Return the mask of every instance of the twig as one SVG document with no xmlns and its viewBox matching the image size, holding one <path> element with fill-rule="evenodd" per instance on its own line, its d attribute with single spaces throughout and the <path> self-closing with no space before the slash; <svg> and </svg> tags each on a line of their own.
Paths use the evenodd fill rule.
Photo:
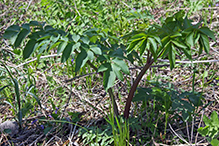
<svg viewBox="0 0 219 146">
<path fill-rule="evenodd" d="M 177 8 L 173 9 L 163 10 L 159 11 L 162 13 L 163 12 L 169 12 L 175 11 L 179 10 L 177 11 L 184 10 L 189 10 L 192 8 Z M 209 7 L 200 9 L 201 10 L 208 10 L 219 9 L 219 7 Z"/>
<path fill-rule="evenodd" d="M 37 60 L 39 58 L 35 58 L 31 60 L 30 60 L 19 65 L 14 68 L 18 68 L 24 65 Z M 61 54 L 57 55 L 59 54 L 53 54 L 51 55 L 41 56 L 40 59 L 52 57 L 61 56 Z"/>
<path fill-rule="evenodd" d="M 175 132 L 170 124 L 169 125 L 169 126 L 173 133 L 179 138 L 187 144 L 189 145 L 189 143 L 180 135 Z"/>
<path fill-rule="evenodd" d="M 188 122 L 186 120 L 186 129 L 189 142 L 191 145 L 191 141 L 189 131 Z"/>
<path fill-rule="evenodd" d="M 201 117 L 198 127 L 199 129 L 203 118 L 204 112 L 204 110 L 202 110 L 202 114 Z M 197 132 L 195 140 L 195 145 L 197 143 L 198 133 L 199 132 Z"/>
<path fill-rule="evenodd" d="M 198 63 L 206 63 L 215 62 L 219 62 L 219 60 L 204 60 L 200 61 L 177 61 L 174 63 L 181 63 L 185 64 Z M 163 62 L 169 62 L 169 60 L 161 59 L 156 59 Z"/>
</svg>

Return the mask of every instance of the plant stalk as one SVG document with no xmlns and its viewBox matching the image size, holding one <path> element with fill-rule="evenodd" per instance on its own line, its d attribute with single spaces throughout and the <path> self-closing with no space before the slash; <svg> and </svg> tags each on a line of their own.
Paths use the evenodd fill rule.
<svg viewBox="0 0 219 146">
<path fill-rule="evenodd" d="M 150 57 L 147 62 L 143 68 L 134 82 L 131 88 L 127 99 L 124 113 L 124 117 L 127 119 L 129 118 L 129 114 L 132 98 L 133 100 L 134 94 L 139 83 L 145 73 L 153 63 L 154 61 L 154 60 L 150 58 L 152 57 Z"/>
<path fill-rule="evenodd" d="M 115 116 L 118 117 L 119 113 L 118 111 L 118 107 L 116 103 L 114 94 L 113 93 L 112 88 L 109 88 L 108 91 L 110 97 L 113 107 Z M 92 67 L 96 72 L 97 70 L 97 68 L 89 61 L 87 61 L 88 65 Z M 102 72 L 98 73 L 102 76 L 103 76 L 103 73 Z"/>
</svg>

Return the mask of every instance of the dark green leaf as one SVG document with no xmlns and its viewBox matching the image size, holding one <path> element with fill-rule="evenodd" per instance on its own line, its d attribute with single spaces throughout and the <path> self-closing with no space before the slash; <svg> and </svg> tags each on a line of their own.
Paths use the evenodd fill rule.
<svg viewBox="0 0 219 146">
<path fill-rule="evenodd" d="M 30 21 L 29 25 L 30 23 L 30 26 L 41 26 L 41 24 L 37 21 Z"/>
<path fill-rule="evenodd" d="M 30 56 L 33 52 L 35 48 L 36 40 L 29 40 L 24 49 L 23 54 L 23 59 L 26 59 L 30 57 Z"/>
<path fill-rule="evenodd" d="M 191 53 L 191 49 L 187 48 L 188 49 L 181 48 L 181 49 L 189 60 L 192 60 Z"/>
<path fill-rule="evenodd" d="M 75 72 L 79 71 L 85 64 L 87 61 L 88 60 L 87 53 L 84 49 L 81 49 L 81 51 L 78 55 L 76 59 L 76 63 Z"/>
<path fill-rule="evenodd" d="M 152 38 L 148 38 L 148 40 L 149 40 L 151 45 L 150 46 L 150 50 L 153 56 L 155 61 L 156 61 L 157 57 L 157 45 L 156 41 Z"/>
<path fill-rule="evenodd" d="M 199 55 L 202 54 L 204 46 L 202 40 L 203 39 L 199 39 L 199 47 L 200 45 L 199 50 Z"/>
<path fill-rule="evenodd" d="M 178 32 L 176 32 L 170 36 L 170 38 L 174 38 L 177 37 L 182 36 L 182 34 Z"/>
<path fill-rule="evenodd" d="M 144 33 L 140 33 L 135 35 L 129 40 L 133 42 L 136 41 L 143 39 L 141 38 L 148 36 Z"/>
<path fill-rule="evenodd" d="M 73 47 L 73 43 L 69 43 L 65 48 L 62 55 L 61 62 L 63 63 L 67 61 L 67 60 L 70 56 L 72 52 Z"/>
<path fill-rule="evenodd" d="M 146 49 L 146 43 L 147 43 L 146 39 L 147 38 L 143 39 L 139 50 L 140 50 L 140 56 L 142 56 Z"/>
<path fill-rule="evenodd" d="M 50 35 L 47 35 L 42 37 L 38 39 L 36 40 L 39 41 L 47 39 L 51 37 Z"/>
<path fill-rule="evenodd" d="M 168 53 L 168 57 L 170 64 L 171 71 L 174 67 L 175 65 L 175 49 L 173 44 L 172 43 Z"/>
<path fill-rule="evenodd" d="M 142 38 L 136 41 L 131 42 L 127 49 L 127 53 L 129 54 L 130 53 L 137 48 L 138 48 L 139 45 L 142 44 L 141 40 L 145 38 Z"/>
<path fill-rule="evenodd" d="M 203 27 L 199 29 L 201 32 L 207 36 L 208 36 L 214 40 L 215 41 L 216 41 L 215 36 L 213 31 L 212 31 L 207 27 Z"/>
<path fill-rule="evenodd" d="M 196 32 L 194 44 L 195 44 L 199 41 L 200 37 L 200 33 L 198 33 Z"/>
<path fill-rule="evenodd" d="M 61 43 L 60 43 L 57 50 L 57 54 L 59 54 L 64 50 L 67 45 L 67 42 L 65 41 Z"/>
<path fill-rule="evenodd" d="M 176 41 L 172 40 L 171 40 L 175 46 L 179 48 L 183 48 L 186 49 L 188 47 L 185 45 L 181 42 Z"/>
<path fill-rule="evenodd" d="M 17 48 L 25 38 L 29 33 L 31 31 L 27 29 L 22 29 L 18 35 L 16 39 L 15 44 L 14 43 L 15 48 Z"/>
</svg>

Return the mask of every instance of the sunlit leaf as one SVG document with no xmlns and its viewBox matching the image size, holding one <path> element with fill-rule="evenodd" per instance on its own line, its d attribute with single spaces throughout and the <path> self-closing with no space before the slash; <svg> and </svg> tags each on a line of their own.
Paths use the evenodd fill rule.
<svg viewBox="0 0 219 146">
<path fill-rule="evenodd" d="M 72 36 L 72 38 L 75 42 L 79 42 L 78 41 L 80 38 L 80 36 L 75 34 L 75 32 Z"/>
<path fill-rule="evenodd" d="M 202 44 L 206 53 L 208 54 L 210 49 L 209 40 L 207 36 L 202 34 L 201 33 L 201 38 Z"/>
<path fill-rule="evenodd" d="M 87 56 L 89 60 L 93 60 L 94 58 L 94 53 L 92 51 L 88 50 L 87 52 Z"/>
<path fill-rule="evenodd" d="M 114 64 L 112 64 L 112 69 L 114 72 L 117 78 L 123 81 L 124 79 L 123 80 L 123 75 L 121 71 L 121 69 L 118 65 Z"/>
<path fill-rule="evenodd" d="M 194 32 L 191 32 L 190 34 L 186 36 L 186 41 L 190 46 L 191 47 L 195 46 L 194 45 Z"/>
<path fill-rule="evenodd" d="M 129 74 L 129 69 L 125 62 L 123 60 L 116 58 L 111 61 L 113 62 L 118 66 L 119 66 L 124 73 Z"/>
<path fill-rule="evenodd" d="M 90 48 L 95 54 L 100 55 L 102 54 L 102 52 L 100 48 L 96 46 L 90 46 Z"/>
<path fill-rule="evenodd" d="M 109 65 L 109 63 L 103 63 L 105 64 L 101 64 L 97 70 L 97 72 L 102 72 L 107 70 Z"/>
<path fill-rule="evenodd" d="M 211 114 L 212 125 L 216 127 L 219 127 L 219 124 L 218 115 L 216 111 L 213 111 Z"/>
<path fill-rule="evenodd" d="M 107 69 L 104 73 L 103 77 L 103 81 L 104 87 L 106 91 L 111 87 L 113 86 L 116 78 L 116 76 L 114 72 L 114 70 L 113 72 L 111 67 Z"/>
</svg>

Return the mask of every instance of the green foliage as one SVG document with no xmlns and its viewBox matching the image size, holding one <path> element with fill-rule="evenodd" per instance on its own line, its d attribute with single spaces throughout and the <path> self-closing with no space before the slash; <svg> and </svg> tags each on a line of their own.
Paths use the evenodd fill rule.
<svg viewBox="0 0 219 146">
<path fill-rule="evenodd" d="M 122 117 L 114 117 L 114 114 L 112 112 L 108 115 L 108 119 L 105 118 L 106 121 L 110 124 L 112 128 L 112 132 L 114 141 L 114 146 L 124 146 L 128 144 L 129 142 L 129 122 L 125 119 Z"/>
<path fill-rule="evenodd" d="M 185 14 L 183 13 L 185 12 L 181 11 L 172 16 L 167 18 L 162 26 L 153 25 L 145 32 L 140 31 L 135 33 L 129 40 L 130 43 L 128 48 L 127 49 L 128 52 L 132 52 L 134 50 L 139 51 L 141 56 L 145 51 L 149 51 L 148 56 L 152 55 L 155 62 L 158 57 L 166 56 L 164 55 L 168 54 L 168 58 L 170 62 L 170 66 L 172 70 L 175 66 L 175 62 L 176 54 L 179 54 L 184 53 L 188 59 L 192 60 L 191 55 L 191 47 L 192 47 L 199 42 L 199 55 L 200 53 L 201 55 L 203 48 L 206 53 L 209 53 L 209 41 L 208 37 L 212 38 L 215 42 L 215 37 L 213 32 L 206 27 L 202 27 L 198 26 L 201 24 L 192 25 L 192 21 L 187 18 L 188 17 L 183 18 Z"/>
<path fill-rule="evenodd" d="M 214 146 L 218 146 L 219 145 L 219 141 L 217 139 L 219 135 L 219 124 L 218 115 L 216 111 L 214 111 L 211 113 L 211 117 L 210 119 L 205 115 L 203 116 L 203 120 L 206 126 L 204 127 L 200 127 L 198 130 L 198 131 L 202 136 L 206 137 L 206 138 L 208 141 L 209 142 Z"/>
<path fill-rule="evenodd" d="M 180 117 L 184 120 L 185 121 L 191 121 L 192 116 L 195 114 L 195 110 L 197 110 L 199 106 L 203 105 L 202 100 L 201 102 L 202 96 L 200 93 L 189 92 L 181 90 L 175 90 L 173 86 L 170 84 L 164 84 L 156 82 L 152 82 L 150 83 L 155 86 L 153 86 L 146 88 L 139 88 L 137 94 L 133 97 L 133 102 L 137 102 L 141 101 L 146 102 L 156 102 L 156 111 L 165 112 L 165 128 L 164 132 L 166 132 L 167 124 L 169 120 L 169 115 L 174 113 Z M 182 115 L 180 116 L 180 112 Z M 147 108 L 149 107 L 144 107 Z"/>
<path fill-rule="evenodd" d="M 82 129 L 79 130 L 79 136 L 81 136 L 83 140 L 83 144 L 86 145 L 98 146 L 107 145 L 111 145 L 113 142 L 113 137 L 111 133 L 111 129 L 108 129 L 109 127 L 104 130 L 102 130 L 99 128 L 93 127 L 91 127 L 86 130 L 88 131 L 85 131 Z"/>
<path fill-rule="evenodd" d="M 78 72 L 88 61 L 92 62 L 94 61 L 97 62 L 102 62 L 102 66 L 96 68 L 100 68 L 105 67 L 103 79 L 104 86 L 106 90 L 113 86 L 116 78 L 117 77 L 122 80 L 123 78 L 121 71 L 127 74 L 130 73 L 126 64 L 122 59 L 127 58 L 123 56 L 123 50 L 117 45 L 109 44 L 109 48 L 103 45 L 102 40 L 110 39 L 112 42 L 116 43 L 117 41 L 109 35 L 105 33 L 98 30 L 92 29 L 87 31 L 82 35 L 75 34 L 71 35 L 60 30 L 55 29 L 50 26 L 44 26 L 44 24 L 39 23 L 32 21 L 21 26 L 15 25 L 12 26 L 7 29 L 4 35 L 4 38 L 11 40 L 12 45 L 16 48 L 21 44 L 23 39 L 27 36 L 29 39 L 23 51 L 23 59 L 29 58 L 34 52 L 38 52 L 38 58 L 44 51 L 49 51 L 58 46 L 57 51 L 58 54 L 62 53 L 61 62 L 66 62 L 70 56 L 74 54 L 76 64 L 74 72 Z M 96 37 L 96 44 L 92 43 L 93 37 Z M 27 29 L 32 31 L 25 31 L 25 35 L 22 31 Z M 97 71 L 102 72 L 103 70 L 98 69 Z"/>
<path fill-rule="evenodd" d="M 0 68 L 0 71 L 8 74 L 9 77 L 6 76 L 1 78 L 0 80 L 3 81 L 0 85 L 2 86 L 2 85 L 4 86 L 0 88 L 0 98 L 3 94 L 4 95 L 6 96 L 2 96 L 6 99 L 4 102 L 9 105 L 11 106 L 14 116 L 15 114 L 16 119 L 19 123 L 20 128 L 22 125 L 22 120 L 28 113 L 29 115 L 29 110 L 31 110 L 34 106 L 32 105 L 35 105 L 33 101 L 26 97 L 29 95 L 33 97 L 36 101 L 41 108 L 41 106 L 40 99 L 33 93 L 34 91 L 34 86 L 31 84 L 29 87 L 27 83 L 26 86 L 26 90 L 24 93 L 26 94 L 21 94 L 21 90 L 22 91 L 20 87 L 19 82 L 13 75 L 11 69 L 6 66 L 2 61 L 1 63 L 4 67 L 5 68 Z M 10 88 L 8 87 L 12 87 L 13 90 L 11 92 L 14 94 L 8 93 L 7 92 L 7 88 Z M 8 85 L 4 85 L 5 82 Z M 9 78 L 9 82 L 7 81 Z M 4 94 L 5 93 L 7 94 Z M 11 96 L 13 97 L 10 97 Z"/>
</svg>

